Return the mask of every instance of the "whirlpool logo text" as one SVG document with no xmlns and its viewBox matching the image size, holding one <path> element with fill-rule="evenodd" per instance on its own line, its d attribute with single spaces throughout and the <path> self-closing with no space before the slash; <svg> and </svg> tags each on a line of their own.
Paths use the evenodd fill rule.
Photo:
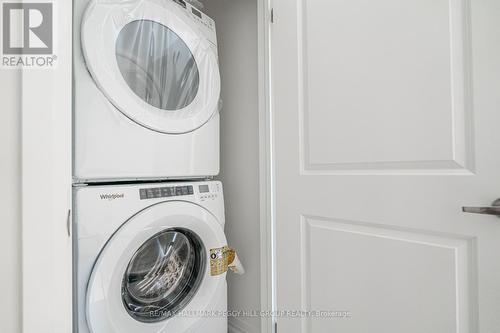
<svg viewBox="0 0 500 333">
<path fill-rule="evenodd" d="M 117 199 L 123 199 L 125 195 L 123 194 L 125 193 L 115 193 L 113 194 L 101 194 L 100 197 L 101 200 L 106 200 L 111 201 Z"/>
</svg>

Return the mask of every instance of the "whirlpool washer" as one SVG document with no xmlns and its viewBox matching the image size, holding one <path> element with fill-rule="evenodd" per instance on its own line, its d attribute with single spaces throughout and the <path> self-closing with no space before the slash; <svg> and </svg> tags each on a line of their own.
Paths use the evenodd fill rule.
<svg viewBox="0 0 500 333">
<path fill-rule="evenodd" d="M 157 183 L 145 185 L 91 186 L 76 187 L 74 191 L 74 332 L 83 333 L 192 333 L 196 332 L 215 333 L 227 332 L 227 294 L 226 273 L 213 275 L 210 268 L 210 251 L 227 245 L 224 233 L 224 210 L 222 184 L 214 181 L 202 182 Z"/>
</svg>

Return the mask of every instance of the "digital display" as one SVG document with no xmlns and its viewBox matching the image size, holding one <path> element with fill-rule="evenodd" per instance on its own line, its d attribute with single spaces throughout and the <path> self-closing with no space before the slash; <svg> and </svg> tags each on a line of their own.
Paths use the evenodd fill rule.
<svg viewBox="0 0 500 333">
<path fill-rule="evenodd" d="M 202 15 L 199 11 L 194 8 L 190 8 L 192 9 L 192 13 L 201 19 L 202 19 Z"/>
<path fill-rule="evenodd" d="M 176 196 L 193 195 L 193 186 L 173 186 L 171 187 L 149 188 L 139 190 L 140 194 L 140 200 L 149 199 L 160 198 Z"/>
<path fill-rule="evenodd" d="M 199 192 L 202 193 L 208 193 L 209 191 L 209 186 L 207 185 L 199 185 Z"/>
</svg>

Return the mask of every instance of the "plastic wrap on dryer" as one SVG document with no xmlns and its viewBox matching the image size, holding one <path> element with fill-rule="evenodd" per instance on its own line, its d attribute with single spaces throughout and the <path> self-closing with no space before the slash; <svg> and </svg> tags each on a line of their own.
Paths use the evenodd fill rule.
<svg viewBox="0 0 500 333">
<path fill-rule="evenodd" d="M 111 103 L 126 116 L 144 126 L 160 132 L 176 134 L 190 131 L 203 125 L 218 111 L 220 92 L 220 79 L 215 36 L 215 25 L 212 19 L 188 4 L 184 7 L 173 1 L 159 0 L 93 0 L 87 8 L 82 23 L 82 40 L 84 56 L 92 77 Z"/>
</svg>

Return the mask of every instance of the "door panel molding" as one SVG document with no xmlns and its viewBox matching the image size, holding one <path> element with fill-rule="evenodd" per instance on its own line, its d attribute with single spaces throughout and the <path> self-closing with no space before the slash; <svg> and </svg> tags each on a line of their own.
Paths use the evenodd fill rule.
<svg viewBox="0 0 500 333">
<path fill-rule="evenodd" d="M 436 295 L 431 291 L 433 281 L 440 280 L 436 274 L 436 269 L 443 269 L 441 285 L 435 284 L 436 291 L 446 294 L 443 289 L 449 285 L 449 299 L 443 299 L 443 303 L 434 309 L 422 309 L 422 316 L 428 315 L 427 320 L 435 324 L 447 311 L 456 323 L 456 332 L 479 332 L 477 317 L 478 307 L 477 262 L 476 237 L 391 226 L 375 223 L 371 223 L 308 215 L 300 215 L 301 259 L 301 291 L 302 309 L 307 311 L 316 310 L 347 312 L 353 317 L 363 315 L 362 309 L 357 313 L 352 309 L 339 308 L 329 309 L 321 308 L 320 303 L 348 304 L 351 297 L 358 303 L 368 303 L 374 299 L 367 288 L 367 296 L 349 292 L 360 288 L 358 282 L 368 285 L 372 284 L 373 290 L 391 290 L 394 286 L 382 286 L 378 288 L 374 283 L 386 281 L 390 277 L 385 274 L 377 275 L 377 271 L 387 273 L 385 266 L 398 265 L 400 268 L 399 275 L 407 269 L 408 277 L 412 277 L 412 270 L 417 271 L 423 281 L 420 285 L 404 285 L 398 290 L 402 293 L 415 288 L 415 295 L 429 293 L 427 299 L 435 299 Z M 402 301 L 394 305 L 394 309 L 380 308 L 372 311 L 395 313 L 400 309 L 407 307 L 403 312 L 412 313 L 420 309 L 418 303 L 412 304 L 410 297 L 405 303 L 398 297 L 403 295 L 391 295 L 387 292 L 387 297 Z M 307 317 L 302 319 L 302 332 L 314 332 L 313 322 Z M 358 274 L 364 274 L 359 279 L 349 280 L 350 285 L 337 283 L 346 276 L 353 277 L 353 270 L 358 270 Z M 315 233 L 330 240 L 329 244 L 319 241 L 311 235 Z M 429 251 L 436 253 L 434 265 L 425 266 L 430 260 Z M 343 276 L 327 268 L 333 268 L 337 271 L 346 271 L 350 273 Z M 453 286 L 446 284 L 446 277 L 452 277 Z M 393 250 L 394 256 L 377 257 L 381 252 L 390 255 Z M 400 255 L 406 252 L 414 257 L 409 258 Z M 334 245 L 335 238 L 344 241 Z M 447 301 L 450 309 L 443 309 Z M 407 259 L 414 259 L 406 266 Z M 448 262 L 438 260 L 443 258 L 447 258 Z M 435 270 L 424 271 L 433 266 Z M 323 297 L 330 302 L 321 302 Z M 346 294 L 348 298 L 338 299 Z M 340 290 L 352 289 L 345 293 Z M 328 276 L 328 271 L 335 276 Z M 324 278 L 326 283 L 319 283 Z M 317 298 L 316 302 L 312 301 L 313 297 Z M 339 251 L 333 251 L 337 246 Z M 391 300 L 385 300 L 389 305 Z M 327 278 L 322 277 L 326 272 Z M 426 287 L 420 290 L 417 287 Z"/>
<path fill-rule="evenodd" d="M 327 14 L 335 11 L 336 2 L 329 3 L 298 0 L 298 28 L 299 124 L 301 152 L 300 156 L 301 174 L 307 175 L 362 174 L 430 174 L 471 175 L 475 173 L 473 132 L 471 44 L 470 31 L 470 0 L 440 0 L 441 16 L 436 14 L 433 21 L 440 30 L 435 33 L 450 45 L 443 45 L 437 37 L 435 43 L 425 43 L 425 38 L 433 34 L 432 29 L 424 29 L 419 26 L 408 26 L 408 33 L 421 34 L 414 37 L 420 46 L 432 48 L 433 44 L 440 45 L 441 49 L 436 51 L 435 58 L 448 62 L 449 72 L 443 71 L 438 84 L 425 92 L 401 88 L 399 95 L 406 94 L 415 101 L 422 100 L 420 107 L 408 108 L 408 123 L 404 116 L 397 120 L 401 128 L 381 127 L 393 120 L 393 116 L 402 113 L 397 108 L 403 101 L 395 102 L 392 111 L 381 110 L 388 96 L 371 96 L 376 103 L 377 97 L 383 99 L 378 109 L 363 108 L 364 101 L 354 101 L 351 109 L 339 109 L 339 105 L 347 105 L 346 101 L 335 103 L 326 99 L 338 97 L 328 90 L 332 87 L 325 87 L 323 92 L 317 90 L 311 82 L 324 81 L 330 78 L 328 74 L 336 70 L 321 70 L 321 66 L 332 65 L 327 60 L 337 53 L 346 53 L 338 56 L 339 69 L 344 66 L 340 61 L 347 59 L 351 51 L 345 47 L 354 37 L 343 40 L 340 47 L 330 44 L 335 39 L 324 41 L 308 38 L 317 35 L 317 30 L 326 27 L 330 29 L 343 28 L 350 33 L 353 27 L 327 21 Z M 358 115 L 365 116 L 373 112 L 381 114 L 382 122 L 378 124 L 371 119 L 357 119 L 353 116 L 351 123 L 333 124 L 336 117 L 325 113 L 325 108 L 343 114 L 354 111 Z M 355 142 L 357 137 L 330 133 L 342 128 L 355 133 L 357 127 L 369 129 L 379 125 L 380 131 L 372 130 L 374 142 Z M 396 88 L 406 81 L 394 82 L 400 78 L 398 72 L 404 68 L 402 63 L 395 65 L 385 63 L 391 54 L 380 54 L 382 66 L 386 65 L 390 77 L 387 81 Z M 348 82 L 345 93 L 355 85 L 364 93 L 371 90 L 367 77 L 357 76 L 361 81 Z M 378 61 L 372 62 L 369 57 L 378 53 L 368 46 L 366 56 L 359 56 L 359 60 L 366 60 L 364 67 L 374 68 Z M 386 34 L 379 33 L 380 41 L 389 43 L 387 48 L 411 57 L 411 52 L 400 50 L 389 42 Z M 365 0 L 342 4 L 343 8 L 351 6 L 352 11 L 367 4 Z M 371 25 L 354 32 L 363 38 L 373 33 Z M 432 55 L 428 55 L 426 66 L 443 67 Z M 427 122 L 433 114 L 440 114 L 437 124 L 429 127 Z M 387 6 L 394 5 L 392 0 L 372 2 L 376 8 L 385 2 Z M 421 140 L 429 135 L 437 137 L 433 145 L 423 143 L 431 140 Z M 332 143 L 326 148 L 318 143 L 326 139 Z M 425 86 L 415 84 L 413 88 L 425 90 Z M 406 14 L 415 14 L 413 8 L 407 8 Z M 422 25 L 428 24 L 426 17 L 421 16 Z M 341 75 L 348 78 L 349 70 L 345 69 Z M 372 23 L 382 24 L 375 15 Z M 420 131 L 408 130 L 415 127 L 415 122 Z M 413 6 L 413 2 L 406 1 L 407 7 Z M 394 54 L 393 59 L 403 58 L 398 54 Z M 385 72 L 383 69 L 375 69 L 375 73 Z M 401 8 L 401 17 L 405 14 L 405 8 Z M 394 22 L 400 22 L 404 18 L 395 18 Z M 315 20 L 308 19 L 311 11 Z M 363 46 L 356 45 L 357 50 L 363 50 Z M 318 52 L 320 45 L 326 52 Z M 443 93 L 435 89 L 449 89 Z M 387 32 L 387 27 L 381 27 L 382 32 Z M 418 76 L 413 81 L 424 81 Z M 367 120 L 372 124 L 360 125 Z M 421 71 L 415 70 L 415 75 L 420 75 Z M 401 35 L 400 31 L 395 31 L 394 35 Z M 336 87 L 340 86 L 340 82 L 334 82 Z M 326 108 L 317 107 L 318 102 Z M 311 46 L 314 56 L 310 56 Z M 422 117 L 415 113 L 425 113 Z M 402 142 L 392 142 L 397 138 Z M 353 26 L 360 22 L 354 21 Z M 376 137 L 377 132 L 382 138 Z"/>
</svg>

